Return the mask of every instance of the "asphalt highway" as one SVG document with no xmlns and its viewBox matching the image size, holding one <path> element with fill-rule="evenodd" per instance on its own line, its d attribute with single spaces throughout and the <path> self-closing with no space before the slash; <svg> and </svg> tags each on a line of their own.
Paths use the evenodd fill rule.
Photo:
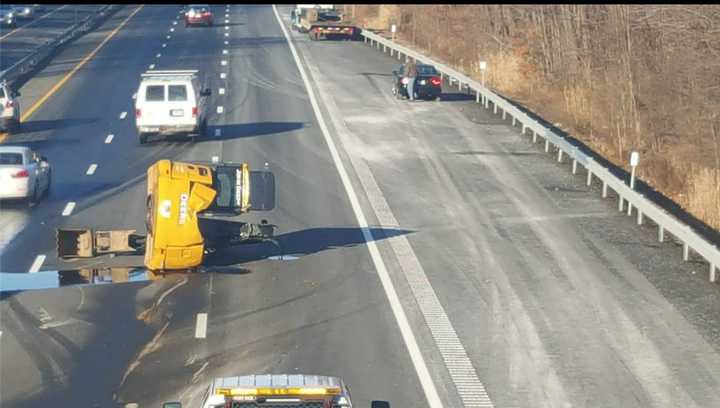
<svg viewBox="0 0 720 408">
<path fill-rule="evenodd" d="M 10 136 L 5 143 L 31 145 L 50 160 L 54 180 L 48 197 L 30 209 L 22 203 L 1 204 L 0 271 L 23 273 L 53 270 L 70 266 L 55 256 L 56 227 L 133 228 L 144 233 L 146 168 L 159 159 L 245 161 L 276 174 L 277 209 L 243 217 L 254 222 L 264 217 L 275 224 L 285 259 L 269 244 L 225 250 L 208 259 L 208 274 L 174 276 L 152 283 L 131 283 L 15 293 L 0 300 L 0 406 L 157 406 L 170 399 L 195 407 L 213 377 L 253 373 L 309 373 L 341 376 L 351 385 L 354 406 L 368 407 L 371 400 L 387 400 L 395 407 L 648 407 L 720 407 L 720 346 L 717 287 L 689 276 L 694 263 L 681 263 L 673 245 L 652 245 L 651 231 L 634 227 L 606 201 L 518 135 L 507 123 L 476 107 L 471 99 L 446 87 L 442 101 L 407 103 L 390 96 L 390 75 L 398 61 L 359 42 L 314 42 L 286 27 L 290 8 L 280 7 L 285 33 L 270 6 L 213 5 L 215 27 L 184 27 L 177 6 L 127 6 L 98 28 L 66 48 L 22 89 L 22 107 L 35 106 L 59 81 L 66 81 L 25 121 L 23 133 Z M 134 128 L 133 99 L 142 72 L 149 69 L 198 69 L 212 93 L 208 135 L 195 143 L 180 139 L 138 144 Z M 92 259 L 83 265 L 140 263 L 136 256 Z M 296 48 L 288 46 L 287 31 Z"/>
<path fill-rule="evenodd" d="M 74 24 L 92 14 L 102 6 L 96 5 L 42 5 L 40 9 L 32 19 L 20 19 L 16 28 L 12 28 L 4 26 L 0 27 L 0 48 L 1 52 L 0 65 L 0 70 L 5 70 L 21 59 L 30 54 L 33 50 L 58 36 Z"/>
</svg>

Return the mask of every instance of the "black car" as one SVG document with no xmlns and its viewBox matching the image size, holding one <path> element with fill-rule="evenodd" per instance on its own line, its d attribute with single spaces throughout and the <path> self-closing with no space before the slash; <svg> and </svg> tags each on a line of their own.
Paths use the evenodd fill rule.
<svg viewBox="0 0 720 408">
<path fill-rule="evenodd" d="M 416 64 L 417 74 L 414 86 L 415 99 L 431 99 L 440 100 L 440 96 L 442 91 L 441 86 L 442 83 L 439 72 L 431 65 L 423 64 Z M 398 99 L 403 98 L 409 98 L 407 90 L 407 79 L 404 74 L 405 72 L 405 65 L 401 65 L 399 69 L 393 72 L 394 76 L 392 92 Z"/>
</svg>

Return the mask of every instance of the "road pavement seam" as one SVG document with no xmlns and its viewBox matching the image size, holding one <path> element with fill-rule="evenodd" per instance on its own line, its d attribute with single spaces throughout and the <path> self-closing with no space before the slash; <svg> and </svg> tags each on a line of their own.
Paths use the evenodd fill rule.
<svg viewBox="0 0 720 408">
<path fill-rule="evenodd" d="M 46 255 L 42 254 L 41 255 L 37 255 L 28 272 L 31 273 L 35 273 L 39 271 L 43 264 L 46 258 Z"/>
<path fill-rule="evenodd" d="M 383 260 L 372 235 L 356 194 L 334 143 L 322 115 L 308 77 L 303 66 L 293 43 L 283 23 L 276 6 L 272 5 L 273 10 L 287 42 L 305 86 L 315 115 L 336 167 L 361 230 L 394 316 L 426 397 L 429 407 L 434 408 L 444 407 L 442 403 L 421 351 Z"/>
</svg>

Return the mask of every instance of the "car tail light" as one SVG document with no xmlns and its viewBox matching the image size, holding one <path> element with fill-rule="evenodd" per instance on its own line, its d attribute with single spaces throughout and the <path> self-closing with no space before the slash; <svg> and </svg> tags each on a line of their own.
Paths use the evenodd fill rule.
<svg viewBox="0 0 720 408">
<path fill-rule="evenodd" d="M 23 169 L 16 173 L 11 176 L 13 178 L 25 178 L 29 177 L 29 174 L 27 170 Z"/>
<path fill-rule="evenodd" d="M 435 86 L 439 86 L 441 85 L 441 81 L 439 77 L 435 76 L 430 79 L 430 83 Z"/>
<path fill-rule="evenodd" d="M 14 104 L 14 101 L 10 100 L 7 100 L 5 104 L 5 108 L 12 108 Z"/>
<path fill-rule="evenodd" d="M 409 81 L 407 77 L 403 77 L 401 80 L 401 83 L 405 85 L 407 85 Z"/>
<path fill-rule="evenodd" d="M 136 109 L 135 112 L 136 118 L 140 118 L 141 116 L 141 109 Z"/>
<path fill-rule="evenodd" d="M 195 118 L 196 118 L 198 113 L 198 109 L 195 105 L 193 108 L 192 106 L 192 117 Z"/>
</svg>

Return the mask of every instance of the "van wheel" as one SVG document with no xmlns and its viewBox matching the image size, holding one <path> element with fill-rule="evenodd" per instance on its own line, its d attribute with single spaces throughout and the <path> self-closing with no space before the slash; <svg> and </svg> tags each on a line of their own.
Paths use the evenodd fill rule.
<svg viewBox="0 0 720 408">
<path fill-rule="evenodd" d="M 138 136 L 139 142 L 140 145 L 145 144 L 147 141 L 147 134 L 145 133 L 139 133 L 139 138 Z"/>
</svg>

